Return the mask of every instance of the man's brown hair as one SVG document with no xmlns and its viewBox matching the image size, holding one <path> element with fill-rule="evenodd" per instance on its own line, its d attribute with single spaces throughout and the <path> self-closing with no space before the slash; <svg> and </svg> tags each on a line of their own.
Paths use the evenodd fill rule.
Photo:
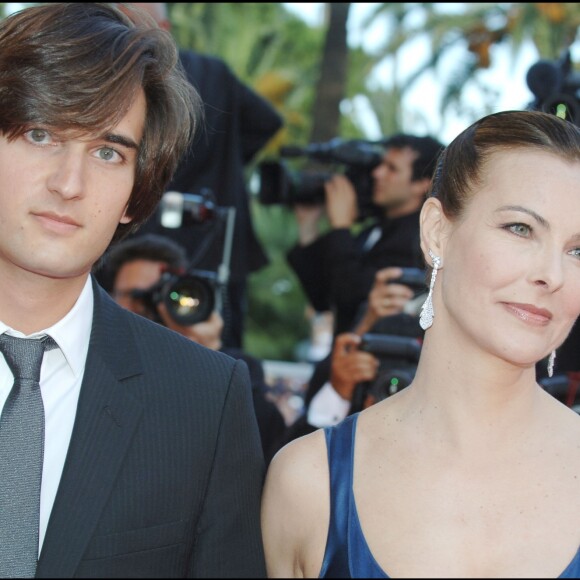
<svg viewBox="0 0 580 580">
<path fill-rule="evenodd" d="M 170 34 L 158 27 L 151 17 L 143 13 L 133 20 L 109 3 L 51 3 L 24 9 L 0 21 L 0 132 L 12 140 L 36 125 L 74 134 L 106 133 L 125 116 L 139 90 L 143 89 L 147 105 L 143 137 L 139 145 L 135 181 L 128 205 L 128 213 L 134 220 L 129 224 L 119 224 L 114 237 L 115 241 L 134 231 L 152 214 L 192 137 L 201 113 L 200 98 L 184 75 L 178 60 L 178 50 Z"/>
</svg>

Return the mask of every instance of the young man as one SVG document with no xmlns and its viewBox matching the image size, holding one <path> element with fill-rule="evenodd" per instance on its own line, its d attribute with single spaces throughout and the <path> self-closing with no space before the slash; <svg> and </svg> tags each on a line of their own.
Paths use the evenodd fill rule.
<svg viewBox="0 0 580 580">
<path fill-rule="evenodd" d="M 0 576 L 74 577 L 253 577 L 265 574 L 259 524 L 259 505 L 264 465 L 246 366 L 119 307 L 89 274 L 109 244 L 141 225 L 154 210 L 192 134 L 200 100 L 177 67 L 177 50 L 170 35 L 147 22 L 136 24 L 109 4 L 56 3 L 29 8 L 0 21 L 0 334 L 3 342 L 31 344 L 44 335 L 55 348 L 44 353 L 40 375 L 42 437 L 30 447 L 40 445 L 41 479 L 25 500 L 8 479 L 14 468 L 28 484 L 28 458 L 11 456 L 11 413 L 22 379 L 17 377 L 10 350 L 0 357 L 0 458 L 7 462 L 0 470 L 0 506 L 10 507 L 17 497 L 25 506 L 39 503 L 39 508 L 10 521 L 0 508 Z M 23 553 L 33 553 L 33 562 L 20 560 Z"/>
</svg>

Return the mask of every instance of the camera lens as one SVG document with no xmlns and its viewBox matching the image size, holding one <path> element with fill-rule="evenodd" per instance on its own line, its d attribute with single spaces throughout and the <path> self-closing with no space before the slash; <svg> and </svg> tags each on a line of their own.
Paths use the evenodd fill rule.
<svg viewBox="0 0 580 580">
<path fill-rule="evenodd" d="M 393 395 L 410 385 L 413 380 L 415 372 L 414 368 L 403 369 L 402 367 L 397 369 L 388 369 L 380 374 L 370 387 L 369 392 L 375 402 L 379 402 Z"/>
<path fill-rule="evenodd" d="M 214 289 L 211 283 L 204 279 L 192 276 L 185 276 L 171 282 L 169 286 L 163 294 L 165 304 L 172 318 L 179 324 L 186 326 L 207 320 L 215 307 L 215 296 Z"/>
</svg>

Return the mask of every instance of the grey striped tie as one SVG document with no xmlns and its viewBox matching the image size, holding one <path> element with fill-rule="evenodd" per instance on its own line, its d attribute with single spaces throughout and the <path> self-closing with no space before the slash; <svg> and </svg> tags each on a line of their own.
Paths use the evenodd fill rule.
<svg viewBox="0 0 580 580">
<path fill-rule="evenodd" d="M 58 346 L 49 335 L 39 339 L 25 339 L 2 334 L 0 338 L 0 348 L 14 376 L 14 383 L 4 406 L 0 420 L 0 578 L 34 578 L 36 571 L 39 543 L 40 492 L 44 449 L 44 410 L 39 382 L 41 365 L 44 351 Z"/>
</svg>

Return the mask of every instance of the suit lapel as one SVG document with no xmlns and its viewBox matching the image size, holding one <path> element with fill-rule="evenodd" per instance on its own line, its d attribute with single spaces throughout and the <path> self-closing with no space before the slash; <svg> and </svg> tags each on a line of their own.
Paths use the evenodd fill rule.
<svg viewBox="0 0 580 580">
<path fill-rule="evenodd" d="M 90 343 L 72 436 L 60 483 L 51 514 L 38 566 L 37 577 L 72 577 L 92 535 L 108 498 L 142 412 L 140 403 L 131 393 L 128 385 L 123 383 L 132 376 L 137 383 L 142 370 L 135 339 L 129 328 L 125 312 L 118 307 L 94 281 L 95 305 Z M 137 386 L 132 382 L 131 389 Z"/>
</svg>

